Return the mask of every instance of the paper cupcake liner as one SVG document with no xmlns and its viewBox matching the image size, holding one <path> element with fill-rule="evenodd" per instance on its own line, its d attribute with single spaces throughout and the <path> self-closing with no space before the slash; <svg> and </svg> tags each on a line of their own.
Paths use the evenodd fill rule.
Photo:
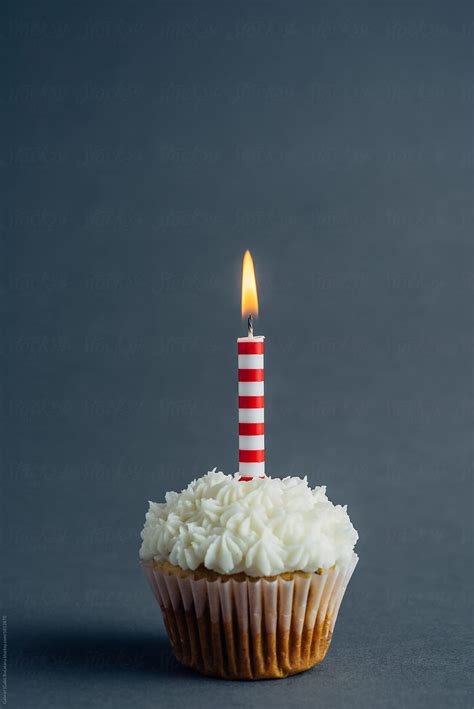
<svg viewBox="0 0 474 709">
<path fill-rule="evenodd" d="M 168 566 L 162 568 L 154 562 L 142 563 L 153 592 L 161 607 L 165 624 L 175 656 L 181 663 L 205 674 L 230 679 L 258 679 L 283 677 L 303 671 L 323 660 L 329 647 L 342 598 L 359 558 L 354 553 L 352 559 L 344 566 L 336 566 L 319 574 L 286 574 L 270 579 L 245 577 L 219 576 L 215 578 L 207 578 L 177 569 L 175 574 Z"/>
</svg>

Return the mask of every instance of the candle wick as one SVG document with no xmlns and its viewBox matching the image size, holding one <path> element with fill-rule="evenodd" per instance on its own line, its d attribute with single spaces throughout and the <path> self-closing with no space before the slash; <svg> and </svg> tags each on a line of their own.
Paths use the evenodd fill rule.
<svg viewBox="0 0 474 709">
<path fill-rule="evenodd" d="M 253 316 L 251 312 L 248 318 L 248 337 L 253 337 Z"/>
</svg>

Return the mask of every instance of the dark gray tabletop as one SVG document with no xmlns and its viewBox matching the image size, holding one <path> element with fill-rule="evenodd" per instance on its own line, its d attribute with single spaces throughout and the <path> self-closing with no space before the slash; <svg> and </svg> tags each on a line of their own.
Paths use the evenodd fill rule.
<svg viewBox="0 0 474 709">
<path fill-rule="evenodd" d="M 469 674 L 471 606 L 472 344 L 472 4 L 432 2 L 87 2 L 10 3 L 1 34 L 4 61 L 2 170 L 7 178 L 2 218 L 3 517 L 8 706 L 26 708 L 230 706 L 407 707 L 472 707 Z M 254 252 L 262 312 L 255 331 L 266 336 L 266 466 L 270 475 L 307 474 L 312 485 L 327 484 L 330 500 L 345 504 L 359 533 L 359 564 L 344 601 L 329 654 L 321 667 L 281 682 L 237 683 L 206 679 L 178 667 L 171 656 L 157 605 L 138 566 L 139 537 L 147 504 L 216 466 L 228 473 L 237 470 L 236 338 L 244 333 L 239 312 L 241 257 L 247 247 Z"/>
</svg>

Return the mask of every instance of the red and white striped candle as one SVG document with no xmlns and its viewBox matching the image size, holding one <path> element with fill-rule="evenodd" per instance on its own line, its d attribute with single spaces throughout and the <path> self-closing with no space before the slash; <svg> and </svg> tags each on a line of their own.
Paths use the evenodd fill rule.
<svg viewBox="0 0 474 709">
<path fill-rule="evenodd" d="M 265 477 L 264 414 L 264 336 L 251 336 L 238 339 L 238 382 L 239 404 L 239 470 L 242 480 L 249 480 L 255 477 Z"/>
</svg>

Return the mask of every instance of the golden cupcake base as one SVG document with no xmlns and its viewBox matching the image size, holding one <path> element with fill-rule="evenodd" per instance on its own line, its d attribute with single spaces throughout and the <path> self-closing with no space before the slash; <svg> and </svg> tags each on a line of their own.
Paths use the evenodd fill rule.
<svg viewBox="0 0 474 709">
<path fill-rule="evenodd" d="M 255 578 L 241 574 L 225 576 L 204 570 L 185 571 L 167 562 L 145 562 L 143 566 L 154 593 L 160 603 L 165 624 L 175 657 L 181 663 L 206 675 L 235 680 L 249 680 L 282 678 L 305 671 L 323 660 L 331 642 L 334 625 L 344 592 L 358 559 L 355 553 L 350 563 L 344 567 L 335 567 L 323 572 L 309 574 L 298 572 L 273 577 Z"/>
</svg>

